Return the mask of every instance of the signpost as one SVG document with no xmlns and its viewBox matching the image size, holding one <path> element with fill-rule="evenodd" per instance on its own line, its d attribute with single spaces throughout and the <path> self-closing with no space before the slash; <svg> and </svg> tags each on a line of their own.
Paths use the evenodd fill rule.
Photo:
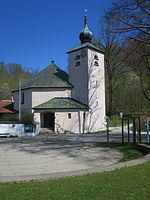
<svg viewBox="0 0 150 200">
<path fill-rule="evenodd" d="M 109 143 L 109 127 L 108 120 L 108 116 L 105 116 L 105 119 L 107 131 L 107 143 Z"/>
<path fill-rule="evenodd" d="M 123 113 L 121 111 L 120 116 L 122 123 L 122 144 L 124 144 L 124 124 Z"/>
</svg>

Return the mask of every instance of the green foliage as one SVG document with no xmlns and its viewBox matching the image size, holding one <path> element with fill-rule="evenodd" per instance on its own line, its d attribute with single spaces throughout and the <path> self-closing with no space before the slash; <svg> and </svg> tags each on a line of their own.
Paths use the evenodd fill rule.
<svg viewBox="0 0 150 200">
<path fill-rule="evenodd" d="M 138 112 L 140 113 L 127 113 L 123 114 L 124 117 L 131 118 L 131 119 L 145 116 L 148 116 L 148 113 L 142 113 Z"/>
<path fill-rule="evenodd" d="M 109 127 L 114 127 L 121 126 L 121 122 L 120 117 L 119 115 L 114 115 L 110 117 L 109 118 L 108 123 Z"/>
<path fill-rule="evenodd" d="M 150 189 L 149 191 L 150 185 L 150 162 L 131 167 L 127 167 L 108 172 L 97 173 L 90 175 L 76 177 L 64 178 L 53 180 L 40 181 L 26 182 L 14 183 L 0 184 L 0 199 L 7 200 L 29 200 L 27 199 L 34 200 L 148 200 L 150 196 Z"/>
<path fill-rule="evenodd" d="M 23 110 L 21 113 L 21 121 L 24 123 L 33 123 L 34 119 L 33 118 L 33 113 L 29 112 L 30 111 Z"/>
<path fill-rule="evenodd" d="M 6 121 L 4 122 L 11 121 L 18 121 L 17 116 L 16 114 L 2 114 L 4 115 L 0 115 L 0 121 Z"/>
<path fill-rule="evenodd" d="M 119 86 L 116 90 L 113 95 L 113 112 L 116 116 L 116 114 L 121 112 L 126 113 L 141 113 L 146 112 L 149 110 L 150 106 L 149 102 L 146 100 L 143 94 L 140 83 L 140 79 L 136 75 L 134 72 L 128 72 L 120 76 L 120 80 L 117 81 Z M 106 104 L 107 102 L 107 95 L 106 97 Z"/>
</svg>

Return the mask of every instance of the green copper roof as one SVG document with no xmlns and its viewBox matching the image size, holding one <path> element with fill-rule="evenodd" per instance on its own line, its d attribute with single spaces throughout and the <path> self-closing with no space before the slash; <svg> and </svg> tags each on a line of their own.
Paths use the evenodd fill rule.
<svg viewBox="0 0 150 200">
<path fill-rule="evenodd" d="M 83 30 L 81 32 L 79 36 L 80 40 L 82 44 L 87 42 L 91 42 L 92 40 L 92 35 L 93 35 L 91 31 L 89 29 L 87 24 L 85 24 L 85 26 Z"/>
<path fill-rule="evenodd" d="M 68 53 L 70 53 L 74 51 L 82 49 L 87 47 L 91 49 L 95 50 L 99 52 L 104 53 L 104 50 L 99 48 L 95 46 L 91 43 L 89 42 L 85 42 L 87 43 L 84 43 L 74 48 L 67 52 Z"/>
<path fill-rule="evenodd" d="M 62 70 L 58 67 L 52 62 L 52 64 L 51 64 L 45 68 L 45 69 L 38 73 L 30 79 L 22 84 L 21 87 L 21 89 L 34 88 L 72 88 L 72 86 L 68 81 L 68 74 L 64 71 Z M 16 88 L 14 91 L 19 89 L 20 88 Z"/>
<path fill-rule="evenodd" d="M 34 109 L 89 109 L 87 108 L 89 107 L 84 104 L 74 99 L 66 97 L 57 97 L 55 98 L 54 98 L 48 101 L 33 108 Z"/>
</svg>

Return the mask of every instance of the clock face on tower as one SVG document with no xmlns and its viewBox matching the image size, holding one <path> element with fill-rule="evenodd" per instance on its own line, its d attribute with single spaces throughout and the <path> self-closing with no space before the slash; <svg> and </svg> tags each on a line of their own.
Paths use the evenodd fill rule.
<svg viewBox="0 0 150 200">
<path fill-rule="evenodd" d="M 86 50 L 82 50 L 81 53 L 81 57 L 85 57 L 86 55 Z"/>
</svg>

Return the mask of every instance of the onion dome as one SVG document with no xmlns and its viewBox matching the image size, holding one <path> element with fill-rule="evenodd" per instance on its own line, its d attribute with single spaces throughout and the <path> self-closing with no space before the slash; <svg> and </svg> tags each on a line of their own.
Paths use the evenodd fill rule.
<svg viewBox="0 0 150 200">
<path fill-rule="evenodd" d="M 85 14 L 84 19 L 84 28 L 81 32 L 79 36 L 80 40 L 81 40 L 81 44 L 88 42 L 91 43 L 93 34 L 92 33 L 89 29 L 87 23 L 87 17 Z"/>
</svg>

